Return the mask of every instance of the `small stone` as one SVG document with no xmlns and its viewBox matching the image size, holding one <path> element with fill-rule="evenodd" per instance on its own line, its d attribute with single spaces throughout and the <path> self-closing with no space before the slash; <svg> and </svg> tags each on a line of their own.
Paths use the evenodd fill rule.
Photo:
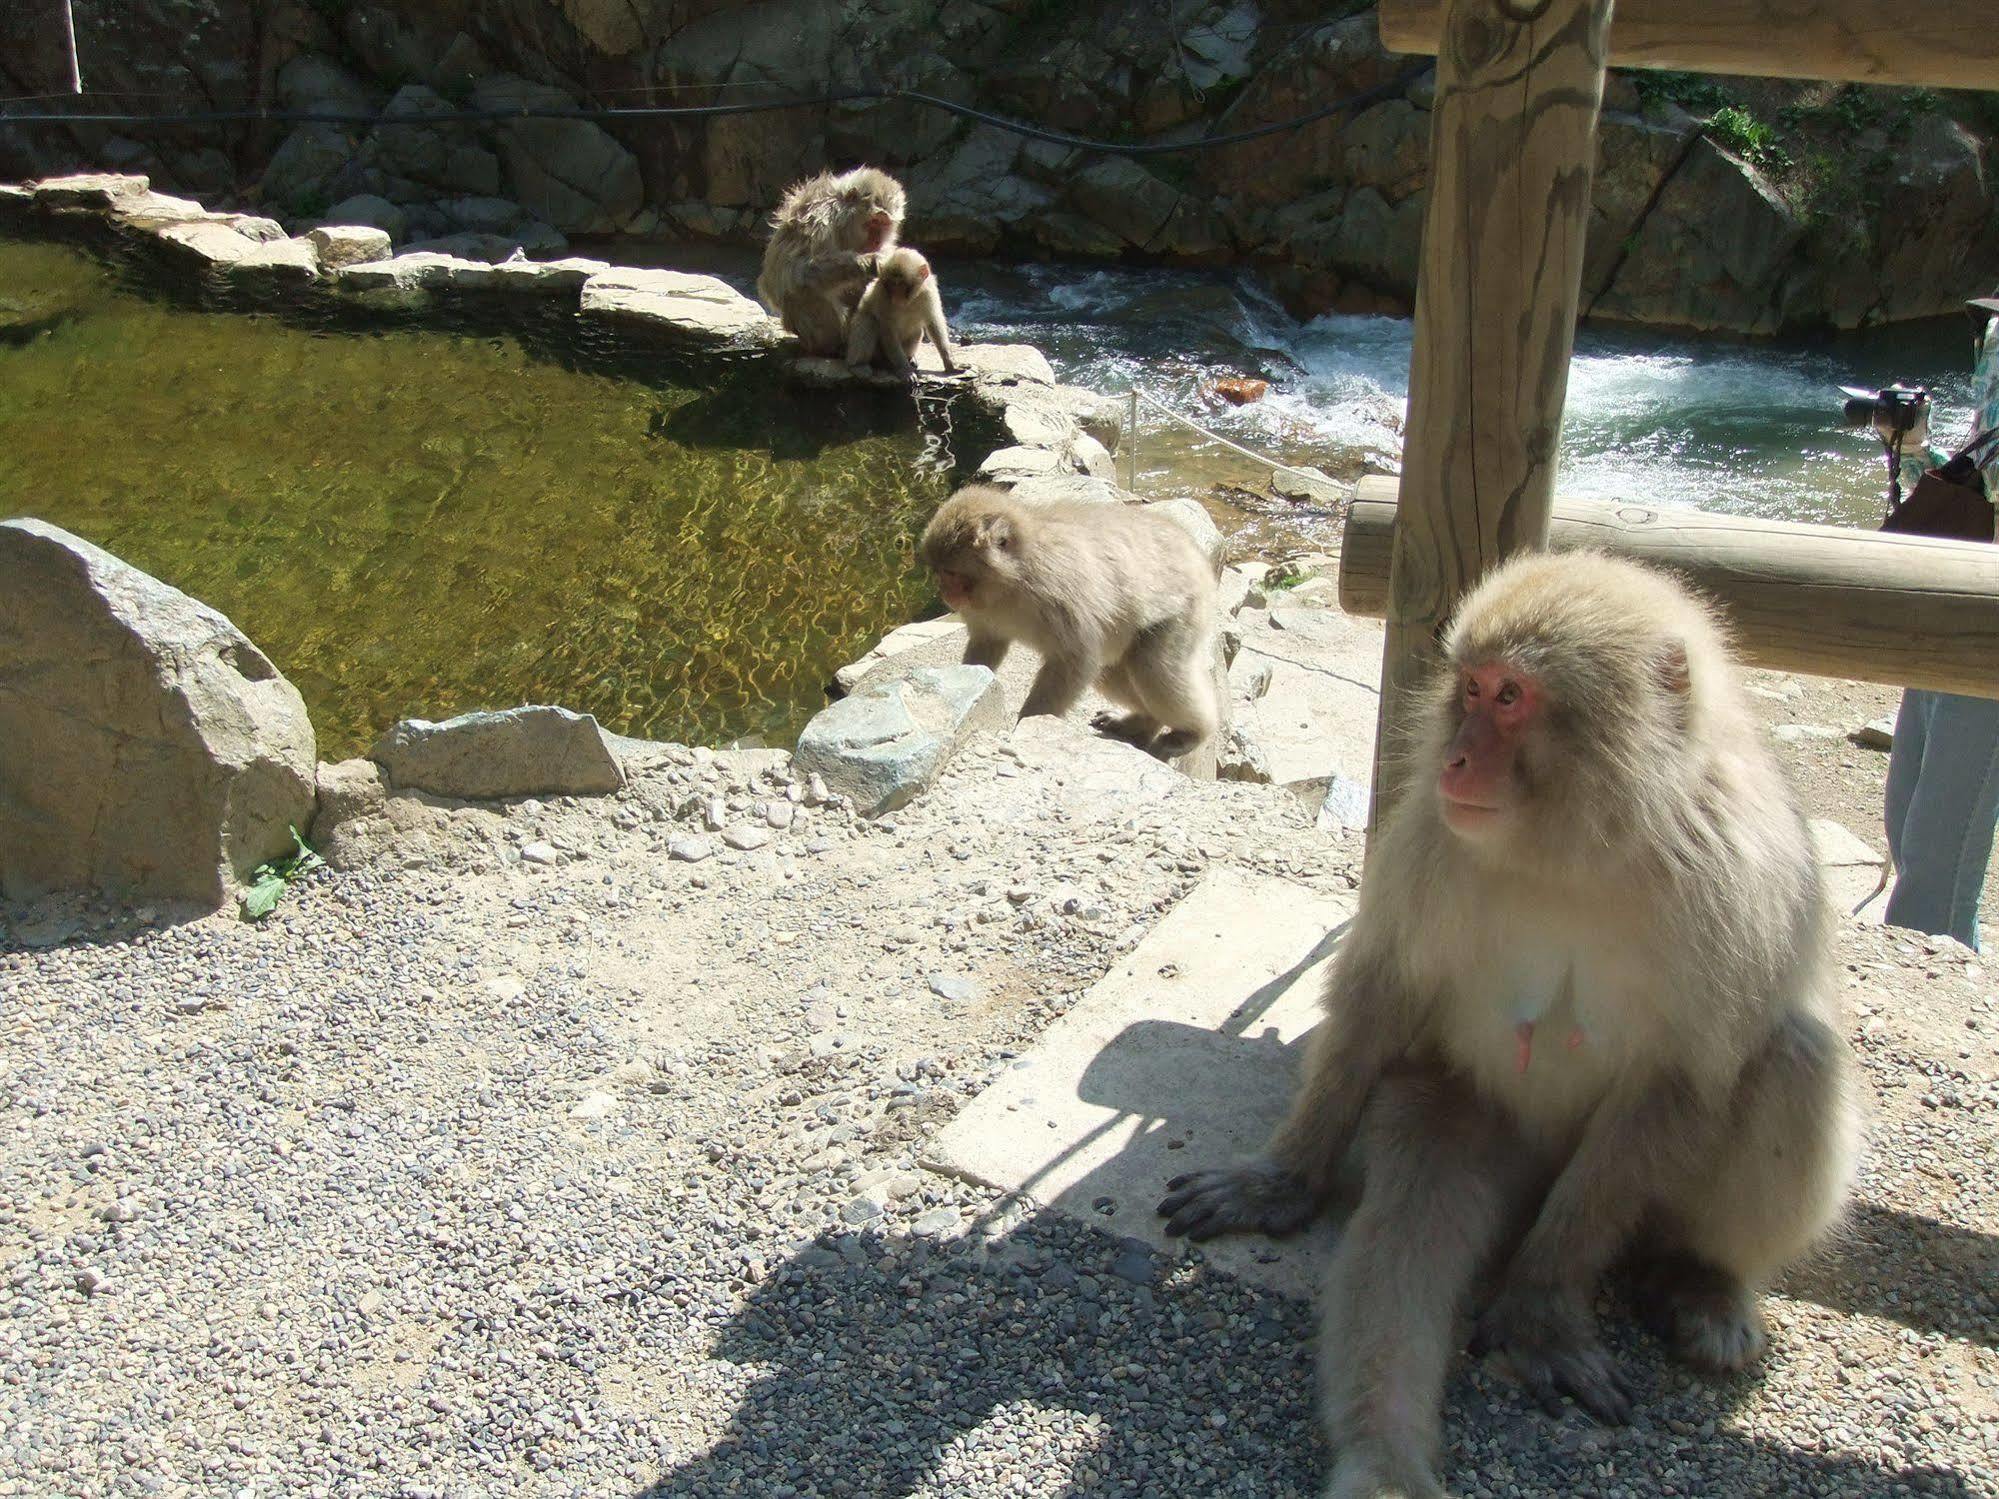
<svg viewBox="0 0 1999 1499">
<path fill-rule="evenodd" d="M 796 809 L 790 801 L 770 803 L 765 812 L 765 819 L 771 828 L 782 830 L 790 828 L 796 816 Z"/>
<path fill-rule="evenodd" d="M 670 840 L 667 851 L 670 859 L 692 863 L 698 863 L 711 857 L 715 851 L 712 842 L 706 838 L 695 836 L 684 836 Z"/>
<path fill-rule="evenodd" d="M 1869 722 L 1852 732 L 1849 736 L 1852 742 L 1861 747 L 1879 750 L 1891 750 L 1893 743 L 1894 721 L 1888 718 L 1882 718 Z"/>
<path fill-rule="evenodd" d="M 570 1110 L 572 1119 L 594 1119 L 606 1117 L 618 1107 L 618 1101 L 613 1094 L 603 1091 L 592 1091 Z"/>
<path fill-rule="evenodd" d="M 932 973 L 927 976 L 927 984 L 932 993 L 941 998 L 960 1003 L 970 1002 L 976 995 L 976 985 L 965 975 L 944 973 Z"/>
<path fill-rule="evenodd" d="M 526 986 L 522 979 L 514 975 L 502 975 L 486 982 L 484 988 L 495 998 L 507 1004 L 519 999 L 524 995 Z"/>
<path fill-rule="evenodd" d="M 75 1283 L 78 1289 L 87 1295 L 96 1295 L 108 1292 L 112 1286 L 111 1278 L 103 1272 L 95 1268 L 85 1268 L 76 1274 Z"/>
<path fill-rule="evenodd" d="M 521 849 L 521 859 L 526 863 L 542 866 L 551 866 L 560 862 L 561 856 L 558 850 L 551 844 L 544 842 L 535 842 L 524 845 Z"/>
<path fill-rule="evenodd" d="M 751 827 L 732 827 L 723 833 L 723 841 L 733 848 L 742 851 L 751 851 L 765 846 L 770 840 L 770 833 L 763 829 Z"/>
<path fill-rule="evenodd" d="M 121 1198 L 104 1209 L 102 1215 L 105 1221 L 115 1223 L 127 1223 L 137 1220 L 140 1215 L 140 1210 L 136 1200 L 129 1198 Z"/>
<path fill-rule="evenodd" d="M 1140 1240 L 1127 1239 L 1121 1242 L 1122 1252 L 1111 1267 L 1111 1273 L 1135 1285 L 1149 1286 L 1158 1279 L 1159 1265 L 1150 1247 Z"/>
<path fill-rule="evenodd" d="M 816 807 L 824 804 L 829 798 L 829 789 L 821 774 L 813 773 L 808 778 L 805 790 L 805 800 L 808 805 Z"/>
<path fill-rule="evenodd" d="M 720 830 L 728 820 L 727 804 L 722 798 L 709 798 L 704 804 L 702 815 L 705 826 L 712 831 Z"/>
<path fill-rule="evenodd" d="M 1013 906 L 1023 906 L 1033 899 L 1034 892 L 1030 888 L 1022 886 L 1012 886 L 1006 893 L 1006 898 Z"/>
<path fill-rule="evenodd" d="M 1790 744 L 1821 743 L 1835 741 L 1842 737 L 1838 730 L 1826 725 L 1795 723 L 1775 725 L 1770 731 L 1773 738 L 1782 743 Z"/>
<path fill-rule="evenodd" d="M 958 1210 L 949 1206 L 930 1209 L 915 1219 L 911 1226 L 914 1232 L 921 1235 L 939 1236 L 953 1232 L 960 1226 L 962 1220 Z"/>
<path fill-rule="evenodd" d="M 881 1216 L 885 1205 L 871 1194 L 862 1194 L 850 1200 L 841 1211 L 842 1221 L 857 1225 L 871 1221 Z"/>
</svg>

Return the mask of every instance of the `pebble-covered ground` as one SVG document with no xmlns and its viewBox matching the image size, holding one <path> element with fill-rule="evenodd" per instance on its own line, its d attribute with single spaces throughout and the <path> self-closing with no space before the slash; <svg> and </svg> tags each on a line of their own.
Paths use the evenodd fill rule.
<svg viewBox="0 0 1999 1499">
<path fill-rule="evenodd" d="M 1311 1416 L 1311 1310 L 1069 1221 L 918 1168 L 923 1142 L 1210 868 L 1234 863 L 1332 890 L 1353 883 L 1360 851 L 1275 788 L 1191 783 L 1080 734 L 1025 751 L 984 743 L 913 807 L 869 826 L 785 783 L 771 755 L 664 754 L 617 799 L 456 812 L 408 803 L 351 829 L 345 870 L 317 875 L 262 926 L 49 904 L 7 913 L 0 939 L 0 1494 L 851 1496 L 1315 1494 L 1326 1459 Z M 1462 1495 L 1999 1495 L 1999 1014 L 1990 977 L 1963 949 L 1870 927 L 1841 936 L 1856 1036 L 1878 1114 L 1857 1211 L 1843 1246 L 1772 1297 L 1773 1355 L 1754 1377 L 1716 1385 L 1682 1374 L 1607 1301 L 1608 1326 L 1644 1397 L 1639 1420 L 1617 1431 L 1528 1411 L 1499 1373 L 1460 1364 L 1446 1411 L 1452 1488 Z"/>
</svg>

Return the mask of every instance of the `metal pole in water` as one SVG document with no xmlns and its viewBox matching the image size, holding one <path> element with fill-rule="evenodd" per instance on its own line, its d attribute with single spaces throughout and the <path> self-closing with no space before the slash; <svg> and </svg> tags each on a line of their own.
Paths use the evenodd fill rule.
<svg viewBox="0 0 1999 1499">
<path fill-rule="evenodd" d="M 1135 385 L 1128 389 L 1126 428 L 1125 475 L 1125 488 L 1131 492 L 1136 493 L 1137 467 L 1139 394 Z"/>
<path fill-rule="evenodd" d="M 75 35 L 72 0 L 64 0 L 63 11 L 71 89 L 74 94 L 83 93 Z"/>
</svg>

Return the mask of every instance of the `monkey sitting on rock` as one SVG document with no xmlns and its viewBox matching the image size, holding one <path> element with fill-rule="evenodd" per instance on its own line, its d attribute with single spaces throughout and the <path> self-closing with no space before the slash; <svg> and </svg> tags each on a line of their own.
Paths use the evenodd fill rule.
<svg viewBox="0 0 1999 1499">
<path fill-rule="evenodd" d="M 1421 775 L 1384 816 L 1290 1113 L 1259 1160 L 1175 1178 L 1159 1208 L 1172 1235 L 1296 1231 L 1325 1207 L 1351 1146 L 1364 1178 L 1322 1296 L 1323 1416 L 1338 1453 L 1328 1499 L 1437 1499 L 1438 1406 L 1464 1303 L 1483 1285 L 1472 1344 L 1502 1356 L 1535 1399 L 1555 1409 L 1565 1395 L 1602 1420 L 1625 1420 L 1632 1396 L 1596 1331 L 1593 1298 L 1614 1261 L 1630 1266 L 1639 1311 L 1683 1359 L 1724 1372 L 1747 1366 L 1765 1345 L 1757 1292 L 1822 1239 L 1842 1211 L 1858 1149 L 1852 1061 L 1828 992 L 1826 909 L 1804 817 L 1755 721 L 1711 612 L 1665 575 L 1605 556 L 1523 556 L 1497 569 L 1465 599 L 1446 640 L 1446 662 L 1411 742 Z"/>
<path fill-rule="evenodd" d="M 824 172 L 788 188 L 775 213 L 757 284 L 760 300 L 799 341 L 804 354 L 838 359 L 846 353 L 849 317 L 897 240 L 907 201 L 902 185 L 887 173 L 865 165 L 840 174 Z"/>
<path fill-rule="evenodd" d="M 1101 716 L 1097 726 L 1164 759 L 1185 755 L 1215 736 L 1222 715 L 1212 658 L 1215 623 L 1215 575 L 1207 556 L 1178 522 L 1142 507 L 1090 502 L 1027 503 L 992 485 L 971 485 L 950 497 L 929 522 L 918 548 L 947 606 L 962 616 L 970 633 L 963 661 L 997 669 L 1014 641 L 1026 642 L 1043 660 L 1021 713 L 1062 715 L 1093 685 L 1129 713 Z"/>
</svg>

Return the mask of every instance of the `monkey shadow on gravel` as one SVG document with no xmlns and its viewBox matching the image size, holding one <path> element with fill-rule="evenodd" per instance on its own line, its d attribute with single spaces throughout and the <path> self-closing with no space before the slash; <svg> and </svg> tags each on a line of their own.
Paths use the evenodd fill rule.
<svg viewBox="0 0 1999 1499">
<path fill-rule="evenodd" d="M 1311 1308 L 1227 1276 L 1175 1270 L 1063 1215 L 1041 1211 L 988 1244 L 873 1232 L 830 1233 L 778 1264 L 716 1337 L 711 1357 L 758 1370 L 714 1445 L 638 1491 L 641 1499 L 826 1495 L 897 1499 L 915 1492 L 1257 1496 L 1308 1499 L 1321 1491 L 1327 1456 L 1314 1416 Z M 1619 1316 L 1605 1330 L 1639 1393 L 1639 1414 L 1629 1427 L 1601 1428 L 1574 1411 L 1556 1421 L 1522 1404 L 1510 1382 L 1461 1358 L 1453 1370 L 1445 1407 L 1446 1481 L 1455 1493 L 1504 1476 L 1520 1496 L 1596 1494 L 1621 1481 L 1631 1493 L 1653 1493 L 1668 1469 L 1680 1494 L 1807 1496 L 1914 1492 L 1967 1499 L 1977 1492 L 1957 1473 L 1935 1465 L 1886 1467 L 1857 1456 L 1788 1448 L 1721 1429 L 1715 1424 L 1753 1388 L 1753 1378 L 1720 1385 L 1686 1377 Z M 645 1320 L 679 1315 L 671 1299 L 638 1291 L 631 1302 L 642 1342 Z"/>
</svg>

